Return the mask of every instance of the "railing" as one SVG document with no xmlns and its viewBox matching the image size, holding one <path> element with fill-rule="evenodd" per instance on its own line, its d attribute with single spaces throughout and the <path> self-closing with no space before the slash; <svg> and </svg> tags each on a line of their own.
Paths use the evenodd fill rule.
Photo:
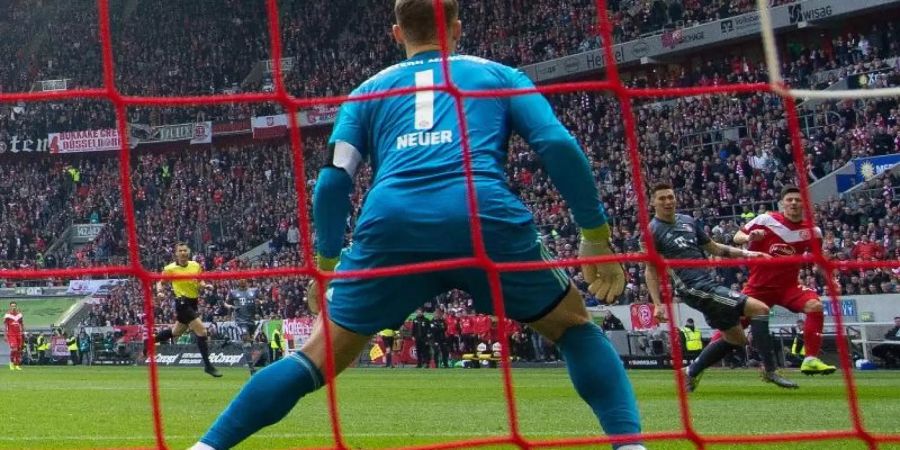
<svg viewBox="0 0 900 450">
<path fill-rule="evenodd" d="M 741 139 L 747 138 L 754 142 L 757 141 L 750 136 L 748 126 L 745 124 L 732 127 L 713 129 L 681 135 L 678 141 L 679 149 L 683 151 L 699 148 L 703 151 L 711 153 L 715 152 L 718 146 L 727 141 L 740 142 Z M 710 142 L 703 142 L 704 137 L 709 136 Z"/>
</svg>

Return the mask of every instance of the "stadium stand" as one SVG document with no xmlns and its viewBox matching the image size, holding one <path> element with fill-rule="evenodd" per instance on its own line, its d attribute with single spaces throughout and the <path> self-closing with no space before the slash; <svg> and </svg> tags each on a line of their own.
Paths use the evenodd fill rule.
<svg viewBox="0 0 900 450">
<path fill-rule="evenodd" d="M 206 270 L 300 265 L 290 154 L 285 141 L 245 141 L 192 148 L 137 149 L 131 166 L 143 264 L 155 268 L 169 257 L 169 248 L 176 239 L 190 240 Z M 772 208 L 775 191 L 792 180 L 793 167 L 783 106 L 774 95 L 752 94 L 643 102 L 636 105 L 646 176 L 667 178 L 694 188 L 680 200 L 684 209 L 701 218 L 712 235 L 726 240 L 748 215 Z M 204 8 L 205 1 L 177 5 L 149 2 L 115 2 L 111 11 L 119 88 L 131 94 L 174 95 L 266 90 L 266 78 L 245 82 L 260 61 L 269 57 L 263 8 L 257 3 L 230 1 L 227 8 Z M 5 188 L 1 193 L 0 256 L 2 267 L 82 267 L 126 261 L 126 249 L 116 160 L 103 155 L 32 156 L 26 161 L 6 157 L 0 163 Z M 306 8 L 296 1 L 283 2 L 285 54 L 295 61 L 287 70 L 289 91 L 298 96 L 338 95 L 399 55 L 386 34 L 370 28 L 391 13 L 385 6 L 340 0 L 336 6 Z M 86 4 L 54 3 L 26 9 L 11 1 L 1 22 L 17 32 L 0 44 L 13 58 L 0 68 L 0 88 L 4 92 L 28 90 L 45 80 L 66 80 L 66 88 L 99 86 L 100 66 L 95 7 Z M 462 51 L 520 65 L 599 47 L 590 25 L 596 20 L 593 2 L 575 1 L 561 9 L 547 1 L 527 2 L 508 0 L 486 8 L 477 2 L 464 6 L 463 16 L 470 23 Z M 629 182 L 618 102 L 604 95 L 579 93 L 552 96 L 551 101 L 587 150 L 604 197 L 616 217 L 613 240 L 620 250 L 637 251 L 635 195 Z M 806 171 L 816 180 L 856 157 L 900 152 L 895 100 L 822 102 L 804 112 L 804 144 L 809 151 Z M 823 88 L 850 74 L 881 70 L 881 76 L 871 78 L 871 87 L 898 86 L 900 72 L 891 59 L 899 56 L 895 21 L 885 20 L 833 31 L 818 45 L 793 44 L 783 56 L 783 74 L 793 86 Z M 897 257 L 898 230 L 886 221 L 897 210 L 896 180 L 886 179 L 888 195 L 865 194 L 834 200 L 818 208 L 828 251 L 840 259 Z M 611 1 L 617 42 L 753 10 L 753 2 L 674 1 Z M 31 103 L 0 107 L 0 142 L 23 141 L 55 132 L 114 127 L 112 109 L 102 101 Z M 533 155 L 516 140 L 510 148 L 510 184 L 534 210 L 548 247 L 561 258 L 574 256 L 577 235 L 564 203 L 552 188 Z M 751 56 L 730 56 L 622 75 L 633 86 L 703 86 L 767 80 L 763 64 Z M 128 115 L 131 122 L 155 125 L 207 120 L 236 122 L 281 110 L 270 105 L 226 105 L 200 108 L 131 108 Z M 108 223 L 93 241 L 75 251 L 44 252 L 71 223 Z M 872 270 L 855 275 L 842 274 L 841 281 L 847 292 L 896 292 L 898 275 Z M 303 313 L 303 283 L 267 287 L 291 298 L 271 307 L 272 314 L 288 317 Z M 320 132 L 305 136 L 308 187 L 313 186 L 325 139 Z M 61 32 L 29 42 L 29 52 L 21 51 L 26 30 L 50 22 Z M 130 305 L 111 307 L 99 321 L 135 321 L 139 310 Z M 639 270 L 631 265 L 629 289 L 620 301 L 631 302 L 643 297 Z M 249 260 L 239 256 L 268 241 L 268 251 Z M 81 178 L 74 187 L 66 163 L 79 171 Z M 822 281 L 813 276 L 806 283 L 821 290 Z M 367 184 L 365 180 L 357 185 L 356 203 Z M 198 204 L 197 214 L 178 214 Z M 179 22 L 178 32 L 162 31 Z M 740 281 L 730 270 L 722 276 Z"/>
</svg>

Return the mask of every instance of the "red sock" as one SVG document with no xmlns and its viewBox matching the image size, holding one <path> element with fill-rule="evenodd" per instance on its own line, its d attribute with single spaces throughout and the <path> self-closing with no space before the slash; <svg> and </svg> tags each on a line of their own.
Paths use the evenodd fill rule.
<svg viewBox="0 0 900 450">
<path fill-rule="evenodd" d="M 21 365 L 21 351 L 15 351 L 11 352 L 11 360 L 15 366 Z"/>
<path fill-rule="evenodd" d="M 821 312 L 811 312 L 806 314 L 806 319 L 804 329 L 804 336 L 805 352 L 807 357 L 818 357 L 822 341 L 822 334 L 824 322 L 824 314 Z"/>
</svg>

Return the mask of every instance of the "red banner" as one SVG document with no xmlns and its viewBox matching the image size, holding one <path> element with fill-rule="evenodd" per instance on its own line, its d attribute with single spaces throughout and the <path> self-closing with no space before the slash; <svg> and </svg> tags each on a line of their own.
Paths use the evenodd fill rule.
<svg viewBox="0 0 900 450">
<path fill-rule="evenodd" d="M 119 138 L 117 129 L 102 129 L 100 130 L 89 130 L 58 133 L 49 133 L 48 136 L 50 152 L 56 154 L 88 152 L 111 151 L 117 151 L 120 147 Z"/>
<path fill-rule="evenodd" d="M 292 348 L 298 348 L 309 339 L 312 329 L 314 321 L 312 317 L 304 317 L 300 318 L 286 319 L 282 321 L 282 332 L 285 339 L 292 341 Z"/>
<path fill-rule="evenodd" d="M 639 304 L 635 303 L 630 305 L 631 321 L 633 330 L 646 330 L 654 328 L 658 325 L 654 316 L 652 304 Z"/>
<path fill-rule="evenodd" d="M 269 116 L 255 117 L 251 118 L 251 124 L 253 139 L 264 139 L 279 138 L 287 135 L 288 121 L 286 114 L 281 114 L 274 116 Z"/>
</svg>

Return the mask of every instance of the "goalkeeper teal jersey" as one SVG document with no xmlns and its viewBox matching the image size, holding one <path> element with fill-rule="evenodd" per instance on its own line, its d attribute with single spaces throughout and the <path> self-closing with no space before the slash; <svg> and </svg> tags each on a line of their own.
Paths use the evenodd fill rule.
<svg viewBox="0 0 900 450">
<path fill-rule="evenodd" d="M 376 251 L 420 251 L 458 253 L 471 251 L 470 223 L 463 163 L 462 128 L 458 119 L 456 101 L 451 94 L 435 90 L 357 101 L 351 99 L 393 89 L 435 86 L 444 83 L 440 52 L 429 50 L 383 70 L 352 92 L 350 101 L 344 103 L 329 141 L 329 146 L 342 146 L 345 151 L 332 152 L 332 159 L 347 159 L 347 144 L 356 150 L 354 158 L 367 159 L 373 168 L 372 185 L 367 194 L 353 234 L 353 243 Z M 523 251 L 533 245 L 537 233 L 531 213 L 509 187 L 505 174 L 508 141 L 513 131 L 522 136 L 538 154 L 572 211 L 577 223 L 583 227 L 601 226 L 606 220 L 586 159 L 576 141 L 555 116 L 543 95 L 533 93 L 511 97 L 467 98 L 463 103 L 484 242 L 489 251 L 502 253 Z M 485 59 L 453 54 L 449 59 L 451 78 L 459 89 L 467 91 L 534 87 L 531 81 L 520 71 Z M 323 223 L 317 223 L 317 250 L 324 255 L 335 255 L 341 244 L 340 230 L 322 230 Z M 327 215 L 319 210 L 316 215 L 317 222 L 324 222 Z"/>
</svg>

